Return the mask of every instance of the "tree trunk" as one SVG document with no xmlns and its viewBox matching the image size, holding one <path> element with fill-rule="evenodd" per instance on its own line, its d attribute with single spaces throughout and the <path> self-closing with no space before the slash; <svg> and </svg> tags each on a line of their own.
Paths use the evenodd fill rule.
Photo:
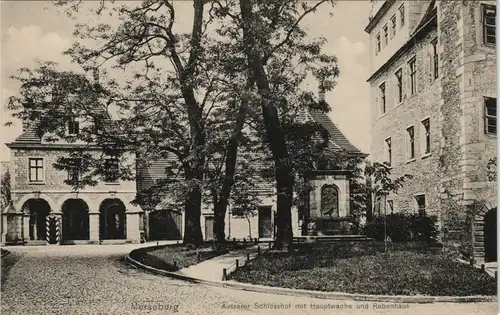
<svg viewBox="0 0 500 315">
<path fill-rule="evenodd" d="M 186 196 L 185 205 L 185 220 L 184 243 L 198 245 L 203 242 L 200 220 L 201 216 L 201 210 L 202 192 L 200 184 L 204 177 L 205 151 L 206 139 L 202 111 L 196 99 L 194 83 L 198 64 L 202 50 L 201 43 L 203 23 L 204 0 L 193 0 L 194 12 L 194 17 L 190 43 L 191 47 L 191 51 L 185 68 L 174 44 L 171 44 L 168 48 L 170 52 L 172 60 L 178 72 L 181 92 L 186 105 L 191 137 L 190 152 L 193 155 L 191 165 L 185 167 L 186 179 L 188 181 L 196 180 L 196 183 L 189 190 Z M 174 37 L 172 33 L 168 36 Z M 170 41 L 174 42 L 173 37 Z"/>
<path fill-rule="evenodd" d="M 240 1 L 240 7 L 242 18 L 243 32 L 245 51 L 250 69 L 263 101 L 261 105 L 266 132 L 275 163 L 275 177 L 277 185 L 277 233 L 274 245 L 275 249 L 283 248 L 284 243 L 290 245 L 292 240 L 291 215 L 291 210 L 293 191 L 294 178 L 292 169 L 289 165 L 284 131 L 281 125 L 277 108 L 270 100 L 272 96 L 269 85 L 268 78 L 265 71 L 262 59 L 255 50 L 257 45 L 252 25 L 253 18 L 252 5 L 252 0 Z"/>
<path fill-rule="evenodd" d="M 248 226 L 249 230 L 249 236 L 251 242 L 252 240 L 251 226 L 251 222 L 249 217 L 247 217 Z"/>
<path fill-rule="evenodd" d="M 373 220 L 374 216 L 374 207 L 372 189 L 371 182 L 371 178 L 368 176 L 366 179 L 367 190 L 366 195 L 366 209 L 367 213 L 366 214 L 367 218 L 367 222 L 371 222 Z"/>
<path fill-rule="evenodd" d="M 230 195 L 234 182 L 234 177 L 236 166 L 239 144 L 241 139 L 243 126 L 245 121 L 248 105 L 248 94 L 253 84 L 249 79 L 242 98 L 241 103 L 235 123 L 233 128 L 232 135 L 229 141 L 225 163 L 225 174 L 218 200 L 214 207 L 214 237 L 216 243 L 223 243 L 225 240 L 225 217 Z"/>
<path fill-rule="evenodd" d="M 185 198 L 185 212 L 184 233 L 183 244 L 192 244 L 197 246 L 203 244 L 203 239 L 201 229 L 201 225 L 200 221 L 201 215 L 201 211 L 202 193 L 200 185 L 194 185 L 187 193 Z M 189 170 L 186 174 L 186 179 L 189 180 L 195 179 L 198 174 L 194 174 Z"/>
</svg>

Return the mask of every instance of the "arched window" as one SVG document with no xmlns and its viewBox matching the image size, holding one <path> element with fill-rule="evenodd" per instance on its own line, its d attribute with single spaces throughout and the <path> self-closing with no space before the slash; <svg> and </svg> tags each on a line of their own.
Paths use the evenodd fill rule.
<svg viewBox="0 0 500 315">
<path fill-rule="evenodd" d="M 321 192 L 321 215 L 324 217 L 339 217 L 339 193 L 338 188 L 334 185 L 323 185 Z"/>
</svg>

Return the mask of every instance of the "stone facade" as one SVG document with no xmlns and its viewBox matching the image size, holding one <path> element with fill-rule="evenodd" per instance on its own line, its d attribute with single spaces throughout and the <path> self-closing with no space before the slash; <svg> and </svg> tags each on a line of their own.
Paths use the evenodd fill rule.
<svg viewBox="0 0 500 315">
<path fill-rule="evenodd" d="M 430 69 L 428 59 L 428 48 L 432 40 L 437 36 L 436 31 L 432 31 L 415 46 L 410 49 L 371 82 L 371 92 L 374 98 L 371 114 L 372 128 L 372 136 L 371 153 L 374 159 L 380 162 L 388 159 L 384 157 L 386 149 L 385 139 L 391 138 L 391 156 L 392 174 L 399 177 L 405 174 L 412 174 L 414 178 L 401 188 L 397 194 L 388 198 L 393 201 L 394 210 L 413 212 L 417 210 L 415 195 L 425 194 L 427 203 L 426 208 L 428 213 L 439 214 L 440 195 L 437 188 L 440 178 L 438 170 L 439 150 L 439 138 L 435 135 L 439 134 L 439 110 L 436 105 L 439 101 L 439 80 L 431 80 Z M 408 60 L 416 57 L 417 77 L 417 93 L 412 95 L 408 86 L 408 81 L 404 80 L 409 75 Z M 425 154 L 420 140 L 424 131 L 421 125 L 423 120 L 429 118 L 430 122 L 431 144 L 429 154 Z M 415 158 L 409 159 L 407 152 L 407 129 L 410 125 L 414 127 L 415 133 Z M 395 73 L 401 68 L 403 76 L 403 101 L 399 104 L 396 93 Z M 379 111 L 381 100 L 378 89 L 383 82 L 387 85 L 386 108 L 385 114 Z"/>
<path fill-rule="evenodd" d="M 96 186 L 86 188 L 79 190 L 73 190 L 71 186 L 64 183 L 68 176 L 67 171 L 56 170 L 52 165 L 61 157 L 66 153 L 56 145 L 38 144 L 22 144 L 14 142 L 9 145 L 11 149 L 11 162 L 10 160 L 12 205 L 7 213 L 4 209 L 3 217 L 4 225 L 8 227 L 6 232 L 2 239 L 3 243 L 27 244 L 33 241 L 44 241 L 33 236 L 32 228 L 34 223 L 29 221 L 36 209 L 30 209 L 28 201 L 37 200 L 43 200 L 48 206 L 49 213 L 55 215 L 60 221 L 60 242 L 65 243 L 71 242 L 92 243 L 99 243 L 104 241 L 102 233 L 101 223 L 104 201 L 115 200 L 123 205 L 124 213 L 118 215 L 122 217 L 123 242 L 141 242 L 141 220 L 143 212 L 140 207 L 136 206 L 131 203 L 136 197 L 136 186 L 135 181 L 122 181 L 111 183 L 98 182 Z M 64 231 L 65 220 L 70 220 L 72 209 L 65 209 L 68 200 L 81 200 L 85 206 L 87 213 L 84 217 L 88 222 L 88 237 L 84 239 L 73 240 L 64 238 L 68 231 Z M 29 158 L 37 158 L 42 159 L 43 171 L 43 180 L 36 182 L 29 182 Z M 135 158 L 131 154 L 128 159 L 132 164 Z M 83 224 L 87 227 L 87 221 Z"/>
<path fill-rule="evenodd" d="M 396 195 L 392 196 L 395 211 L 418 210 L 415 195 L 425 195 L 426 213 L 440 216 L 441 236 L 445 242 L 459 246 L 479 262 L 484 260 L 483 218 L 487 211 L 496 207 L 496 184 L 487 180 L 487 162 L 496 156 L 496 134 L 485 133 L 485 97 L 496 99 L 496 54 L 494 45 L 486 44 L 483 39 L 483 5 L 495 5 L 495 1 L 431 1 L 426 9 L 423 3 L 419 13 L 421 23 L 412 32 L 410 39 L 403 45 L 392 50 L 393 57 L 381 67 L 376 69 L 369 80 L 372 91 L 372 152 L 374 161 L 382 161 L 387 159 L 385 139 L 391 137 L 393 175 L 411 174 L 415 177 Z M 399 104 L 394 104 L 395 71 L 403 65 L 404 100 Z M 413 95 L 409 95 L 408 59 L 416 57 L 417 92 Z M 406 128 L 415 125 L 415 159 L 409 161 L 405 154 L 408 150 Z M 389 82 L 389 94 L 386 114 L 380 114 L 380 94 L 378 88 L 383 81 Z M 423 155 L 421 151 L 425 140 L 421 121 L 430 118 L 430 153 Z M 438 64 L 438 77 L 434 80 L 433 40 L 437 40 Z"/>
</svg>

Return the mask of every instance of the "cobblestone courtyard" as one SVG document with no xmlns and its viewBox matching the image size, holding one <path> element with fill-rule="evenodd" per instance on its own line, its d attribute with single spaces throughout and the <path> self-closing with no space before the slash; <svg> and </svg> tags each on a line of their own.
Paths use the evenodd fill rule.
<svg viewBox="0 0 500 315">
<path fill-rule="evenodd" d="M 131 245 L 85 246 L 38 247 L 24 247 L 10 248 L 11 253 L 6 259 L 11 262 L 17 260 L 8 270 L 6 282 L 2 284 L 1 313 L 5 315 L 74 314 L 181 314 L 238 314 L 242 313 L 263 314 L 330 314 L 334 313 L 357 314 L 375 314 L 382 313 L 405 314 L 497 314 L 497 303 L 457 304 L 448 303 L 432 304 L 399 304 L 397 309 L 389 310 L 382 305 L 387 303 L 368 303 L 345 301 L 336 301 L 273 295 L 225 289 L 179 281 L 147 274 L 127 265 L 122 257 L 135 247 Z M 270 304 L 281 304 L 288 308 L 272 309 Z M 337 306 L 343 307 L 343 311 L 333 308 Z"/>
</svg>

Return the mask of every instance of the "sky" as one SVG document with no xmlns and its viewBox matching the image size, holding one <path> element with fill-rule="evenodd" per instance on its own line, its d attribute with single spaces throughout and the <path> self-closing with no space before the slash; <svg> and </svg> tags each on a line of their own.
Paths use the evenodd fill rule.
<svg viewBox="0 0 500 315">
<path fill-rule="evenodd" d="M 332 109 L 329 115 L 351 142 L 364 152 L 369 153 L 370 143 L 369 131 L 370 127 L 369 85 L 366 81 L 369 76 L 369 49 L 368 34 L 364 32 L 369 16 L 379 5 L 364 1 L 345 0 L 338 2 L 334 8 L 326 6 L 305 20 L 303 24 L 308 30 L 311 37 L 326 37 L 325 52 L 335 54 L 338 59 L 340 70 L 336 88 L 332 91 L 327 93 L 326 98 Z M 70 63 L 69 58 L 60 54 L 76 40 L 72 35 L 76 23 L 90 20 L 87 10 L 81 10 L 70 19 L 60 8 L 55 8 L 50 1 L 24 1 L 0 1 L 1 26 L 0 31 L 1 45 L 0 72 L 1 100 L 0 161 L 10 160 L 10 151 L 4 144 L 13 141 L 22 131 L 20 122 L 15 122 L 14 126 L 5 127 L 4 123 L 12 119 L 5 108 L 8 97 L 17 93 L 19 88 L 17 82 L 9 78 L 21 67 L 35 67 L 37 60 L 58 62 L 62 70 L 76 67 Z M 192 14 L 192 5 L 190 1 L 178 0 L 175 4 L 179 16 Z M 189 19 L 180 19 L 179 30 L 189 26 Z M 313 91 L 316 89 L 317 82 L 307 82 L 307 88 Z M 97 3 L 86 0 L 89 5 Z"/>
</svg>

